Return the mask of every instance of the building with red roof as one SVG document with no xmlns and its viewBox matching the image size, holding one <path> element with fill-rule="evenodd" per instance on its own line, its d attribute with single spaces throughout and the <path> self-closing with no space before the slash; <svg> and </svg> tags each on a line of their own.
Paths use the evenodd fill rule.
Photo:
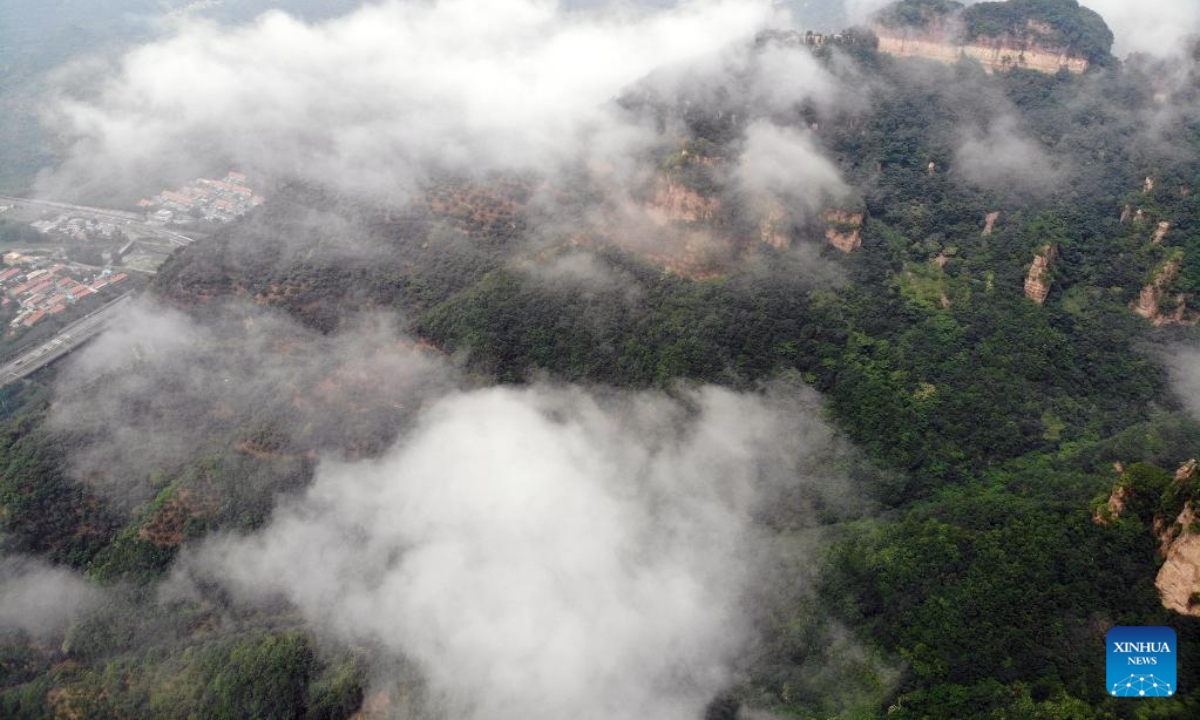
<svg viewBox="0 0 1200 720">
<path fill-rule="evenodd" d="M 44 292 L 55 285 L 53 280 L 45 280 L 38 283 L 27 291 L 31 294 L 36 294 Z"/>
</svg>

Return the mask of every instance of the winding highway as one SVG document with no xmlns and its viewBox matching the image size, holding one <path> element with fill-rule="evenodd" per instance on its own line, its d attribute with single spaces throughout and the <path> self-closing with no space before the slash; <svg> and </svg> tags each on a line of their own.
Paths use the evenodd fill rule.
<svg viewBox="0 0 1200 720">
<path fill-rule="evenodd" d="M 101 332 L 121 311 L 132 299 L 134 292 L 130 291 L 92 312 L 68 326 L 50 340 L 24 352 L 10 362 L 0 367 L 0 388 L 22 379 L 43 368 L 71 352 Z"/>
</svg>

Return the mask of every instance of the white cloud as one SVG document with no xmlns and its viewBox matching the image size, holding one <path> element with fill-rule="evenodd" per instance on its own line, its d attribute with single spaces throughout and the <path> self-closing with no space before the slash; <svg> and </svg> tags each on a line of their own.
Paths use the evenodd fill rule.
<svg viewBox="0 0 1200 720">
<path fill-rule="evenodd" d="M 597 398 L 577 390 L 535 387 L 524 389 L 490 389 L 449 396 L 428 408 L 414 432 L 378 461 L 321 464 L 314 485 L 301 499 L 282 506 L 261 533 L 214 540 L 184 563 L 195 574 L 221 578 L 246 598 L 286 597 L 315 625 L 345 640 L 365 643 L 417 663 L 435 702 L 453 717 L 504 719 L 694 718 L 729 679 L 729 664 L 748 634 L 741 603 L 756 545 L 750 518 L 771 483 L 802 484 L 796 458 L 829 441 L 828 430 L 808 412 L 784 411 L 761 398 L 712 388 L 696 392 L 686 405 L 649 395 Z"/>
<path fill-rule="evenodd" d="M 1181 348 L 1171 357 L 1169 365 L 1175 389 L 1187 409 L 1200 420 L 1200 349 L 1194 348 Z"/>
<path fill-rule="evenodd" d="M 119 72 L 89 98 L 68 97 L 55 104 L 51 120 L 73 144 L 65 164 L 41 182 L 41 191 L 57 195 L 141 188 L 166 174 L 185 178 L 207 165 L 231 162 L 271 177 L 325 180 L 345 189 L 401 197 L 430 170 L 545 170 L 593 152 L 599 156 L 636 143 L 644 129 L 618 116 L 610 101 L 619 91 L 656 68 L 690 61 L 750 35 L 779 16 L 767 0 L 694 0 L 672 8 L 637 10 L 627 6 L 592 12 L 566 12 L 550 0 L 436 0 L 432 2 L 384 2 L 326 22 L 308 24 L 280 12 L 268 13 L 250 25 L 232 29 L 187 20 L 174 36 L 133 51 L 124 58 Z"/>
<path fill-rule="evenodd" d="M 771 196 L 784 201 L 789 209 L 798 214 L 815 212 L 834 200 L 845 196 L 849 191 L 835 165 L 821 153 L 809 132 L 778 126 L 766 121 L 757 121 L 747 128 L 744 148 L 736 170 L 736 175 L 744 191 L 755 197 Z"/>
<path fill-rule="evenodd" d="M 1115 35 L 1114 53 L 1121 56 L 1136 52 L 1158 55 L 1170 55 L 1182 51 L 1186 40 L 1200 34 L 1200 3 L 1195 0 L 1154 0 L 1150 3 L 1139 0 L 1080 0 L 1082 4 L 1100 13 Z"/>
<path fill-rule="evenodd" d="M 1011 189 L 1035 192 L 1050 192 L 1063 178 L 1063 172 L 1048 150 L 1023 132 L 1013 115 L 1001 115 L 985 127 L 966 132 L 955 152 L 953 168 L 972 184 L 995 190 Z"/>
<path fill-rule="evenodd" d="M 284 453 L 385 450 L 412 412 L 411 407 L 452 387 L 457 379 L 440 356 L 424 350 L 395 332 L 389 319 L 380 315 L 360 317 L 328 336 L 300 326 L 285 316 L 245 303 L 210 304 L 202 321 L 149 301 L 141 301 L 125 314 L 123 320 L 69 360 L 57 379 L 48 426 L 71 437 L 64 443 L 72 475 L 100 491 L 120 507 L 132 507 L 160 489 L 153 477 L 210 453 L 227 452 L 228 444 L 249 440 L 254 428 L 267 430 L 275 450 Z"/>
<path fill-rule="evenodd" d="M 887 5 L 891 4 L 896 0 L 845 0 L 846 13 L 851 24 L 863 24 L 869 19 L 871 15 Z"/>
<path fill-rule="evenodd" d="M 14 628 L 22 630 L 40 641 L 60 636 L 66 632 L 69 622 L 77 613 L 98 601 L 102 593 L 72 571 L 52 567 L 32 558 L 0 556 L 0 628 Z"/>
</svg>

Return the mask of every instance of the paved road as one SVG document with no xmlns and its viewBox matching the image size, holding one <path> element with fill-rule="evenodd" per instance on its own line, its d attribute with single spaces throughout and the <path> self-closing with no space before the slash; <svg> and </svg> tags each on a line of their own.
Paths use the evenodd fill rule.
<svg viewBox="0 0 1200 720">
<path fill-rule="evenodd" d="M 60 210 L 101 217 L 116 221 L 127 226 L 136 226 L 139 231 L 161 237 L 178 246 L 185 246 L 191 243 L 193 239 L 180 233 L 158 226 L 145 223 L 144 218 L 134 213 L 84 206 L 52 201 L 38 200 L 5 196 L 0 195 L 0 204 L 20 204 Z"/>
<path fill-rule="evenodd" d="M 115 300 L 74 322 L 50 340 L 23 353 L 12 361 L 0 368 L 0 387 L 4 386 L 21 379 L 43 368 L 71 352 L 92 338 L 105 328 L 111 320 L 117 317 L 133 296 L 133 291 L 129 291 Z"/>
</svg>

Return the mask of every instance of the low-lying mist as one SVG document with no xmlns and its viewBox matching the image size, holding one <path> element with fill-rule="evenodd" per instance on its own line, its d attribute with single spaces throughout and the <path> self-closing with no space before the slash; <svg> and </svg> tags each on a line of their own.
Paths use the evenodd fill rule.
<svg viewBox="0 0 1200 720">
<path fill-rule="evenodd" d="M 246 599 L 283 597 L 323 632 L 415 662 L 428 684 L 428 702 L 451 717 L 698 717 L 706 703 L 730 681 L 732 664 L 751 636 L 745 594 L 766 549 L 753 518 L 781 486 L 804 486 L 814 494 L 842 493 L 825 478 L 804 474 L 797 464 L 831 442 L 826 428 L 773 398 L 703 387 L 678 399 L 653 394 L 611 395 L 539 384 L 525 389 L 495 388 L 448 395 L 424 411 L 414 430 L 380 458 L 359 462 L 323 462 L 309 491 L 282 504 L 261 533 L 214 538 L 184 560 L 182 572 L 225 583 Z"/>
<path fill-rule="evenodd" d="M 778 536 L 819 526 L 822 513 L 849 513 L 853 494 L 844 462 L 853 453 L 823 422 L 820 401 L 804 386 L 780 380 L 751 393 L 682 385 L 670 393 L 587 388 L 542 381 L 519 387 L 480 387 L 444 357 L 407 339 L 379 315 L 366 316 L 324 336 L 252 304 L 224 303 L 190 315 L 142 301 L 126 321 L 70 360 L 57 385 L 50 425 L 67 439 L 69 465 L 76 477 L 122 507 L 140 507 L 189 465 L 230 452 L 269 462 L 296 455 L 316 464 L 309 484 L 271 486 L 272 475 L 251 465 L 239 485 L 263 485 L 276 498 L 262 523 L 235 523 L 200 539 L 187 538 L 160 595 L 169 603 L 197 602 L 221 587 L 243 608 L 292 607 L 319 638 L 369 651 L 378 689 L 390 695 L 397 717 L 693 717 L 732 683 L 769 610 L 763 573 L 779 566 Z M 9 603 L 23 628 L 64 627 L 69 617 L 30 615 L 17 599 Z M 413 668 L 420 692 L 395 692 L 397 663 Z M 791 545 L 785 565 L 800 568 L 817 547 Z M 78 592 L 86 600 L 87 585 L 57 570 Z M 196 491 L 191 510 L 206 511 Z"/>
</svg>

